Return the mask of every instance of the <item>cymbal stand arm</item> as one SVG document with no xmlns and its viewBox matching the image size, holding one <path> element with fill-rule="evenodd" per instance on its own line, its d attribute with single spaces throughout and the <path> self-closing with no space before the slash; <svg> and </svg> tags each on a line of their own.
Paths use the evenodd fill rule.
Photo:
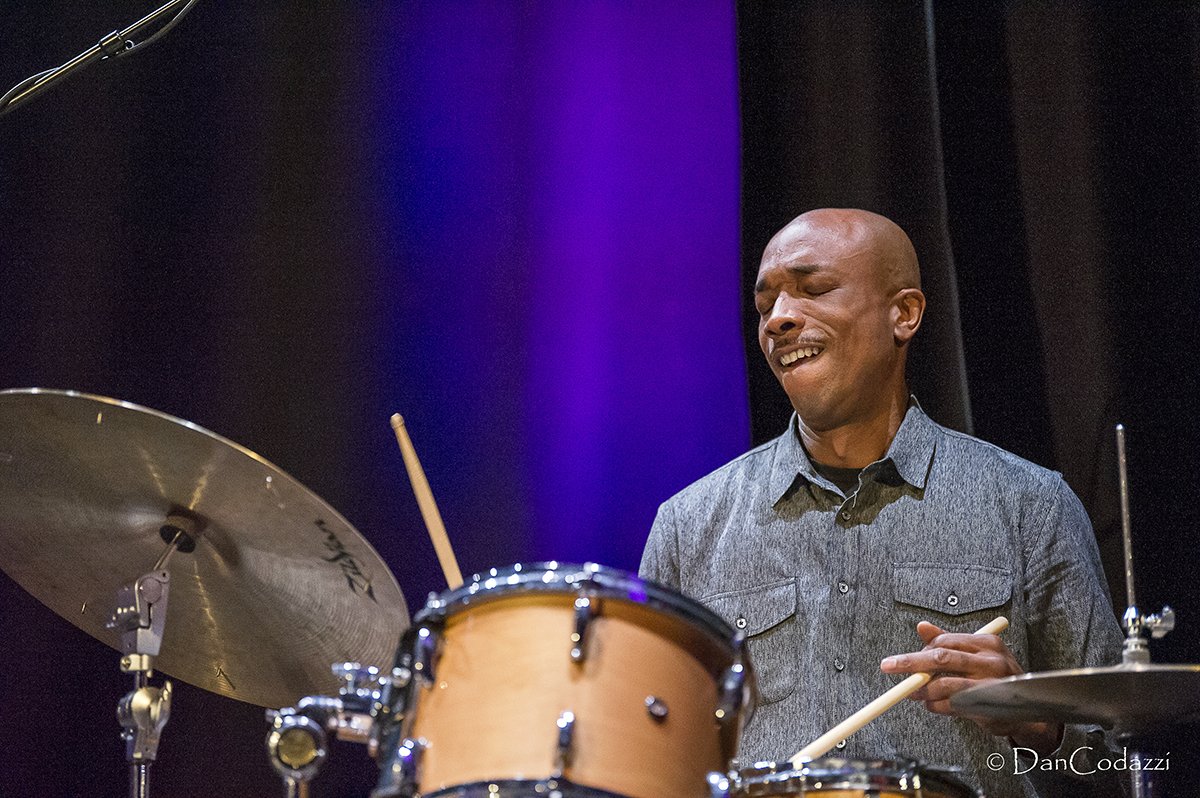
<svg viewBox="0 0 1200 798">
<path fill-rule="evenodd" d="M 1116 427 L 1121 515 L 1127 600 L 1127 607 L 1122 620 L 1126 633 L 1126 639 L 1123 647 L 1122 660 L 1124 664 L 1150 663 L 1150 659 L 1146 633 L 1156 639 L 1160 638 L 1173 629 L 1175 621 L 1174 611 L 1167 605 L 1159 615 L 1144 615 L 1138 611 L 1135 595 L 1132 542 L 1124 426 L 1120 423 Z"/>
</svg>

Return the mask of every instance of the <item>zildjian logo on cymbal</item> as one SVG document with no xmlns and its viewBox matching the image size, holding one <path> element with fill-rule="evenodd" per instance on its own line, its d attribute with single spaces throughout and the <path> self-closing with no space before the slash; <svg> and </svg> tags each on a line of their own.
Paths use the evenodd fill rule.
<svg viewBox="0 0 1200 798">
<path fill-rule="evenodd" d="M 329 562 L 335 562 L 339 565 L 353 592 L 361 591 L 374 602 L 378 603 L 374 595 L 371 581 L 362 572 L 354 556 L 347 550 L 334 531 L 326 527 L 325 522 L 319 518 L 315 523 L 325 534 L 325 546 L 332 553 L 332 557 L 325 559 Z"/>
</svg>

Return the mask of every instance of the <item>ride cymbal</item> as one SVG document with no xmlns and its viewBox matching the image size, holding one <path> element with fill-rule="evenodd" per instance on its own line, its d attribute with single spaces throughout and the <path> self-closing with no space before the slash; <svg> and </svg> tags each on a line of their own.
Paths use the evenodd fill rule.
<svg viewBox="0 0 1200 798">
<path fill-rule="evenodd" d="M 305 695 L 334 694 L 339 686 L 330 666 L 345 661 L 388 667 L 409 617 L 398 583 L 376 552 L 339 513 L 281 470 L 254 453 L 194 424 L 129 403 L 67 391 L 21 389 L 0 391 L 0 567 L 34 597 L 89 634 L 120 651 L 119 631 L 107 628 L 119 589 L 153 569 L 165 546 L 167 517 L 182 519 L 196 545 L 174 552 L 165 566 L 170 575 L 165 631 L 154 669 L 212 692 L 267 707 L 288 707 Z"/>
</svg>

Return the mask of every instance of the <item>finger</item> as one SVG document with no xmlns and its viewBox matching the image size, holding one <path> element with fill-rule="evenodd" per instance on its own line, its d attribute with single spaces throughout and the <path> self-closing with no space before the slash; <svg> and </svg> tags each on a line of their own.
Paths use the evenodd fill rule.
<svg viewBox="0 0 1200 798">
<path fill-rule="evenodd" d="M 934 639 L 941 635 L 945 634 L 945 631 L 931 622 L 922 621 L 917 624 L 917 631 L 924 643 L 928 645 L 932 643 Z"/>
<path fill-rule="evenodd" d="M 949 675 L 940 677 L 931 681 L 921 689 L 922 700 L 928 702 L 948 702 L 952 696 L 969 688 L 980 684 L 981 680 Z"/>
<path fill-rule="evenodd" d="M 985 634 L 951 633 L 943 632 L 927 643 L 925 650 L 936 648 L 946 648 L 959 650 L 972 653 L 999 653 L 1007 651 L 1007 646 L 999 636 L 991 634 Z"/>
<path fill-rule="evenodd" d="M 949 672 L 954 673 L 967 672 L 979 666 L 974 661 L 978 654 L 949 648 L 936 647 L 913 653 L 890 656 L 882 660 L 880 666 L 884 673 L 908 673 L 923 672 L 932 674 Z"/>
</svg>

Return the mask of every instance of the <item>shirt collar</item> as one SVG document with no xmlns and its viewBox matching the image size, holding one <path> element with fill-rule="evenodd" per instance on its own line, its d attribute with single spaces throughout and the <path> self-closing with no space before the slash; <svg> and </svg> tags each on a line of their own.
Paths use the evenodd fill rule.
<svg viewBox="0 0 1200 798">
<path fill-rule="evenodd" d="M 881 463 L 890 464 L 903 480 L 919 489 L 924 488 L 936 445 L 936 424 L 925 415 L 914 397 L 910 397 L 909 405 L 904 419 Z M 793 413 L 786 433 L 778 439 L 770 477 L 770 495 L 774 501 L 780 500 L 800 476 L 810 482 L 823 481 L 817 474 L 800 441 L 798 416 Z"/>
</svg>

